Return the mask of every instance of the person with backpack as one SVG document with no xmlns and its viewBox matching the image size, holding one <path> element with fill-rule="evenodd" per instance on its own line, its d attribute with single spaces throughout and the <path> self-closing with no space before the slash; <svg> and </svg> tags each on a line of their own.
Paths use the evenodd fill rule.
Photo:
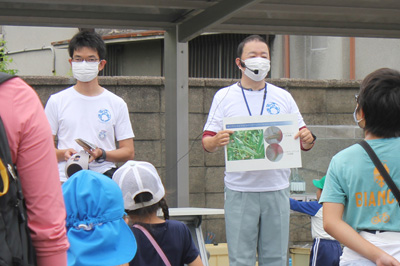
<svg viewBox="0 0 400 266">
<path fill-rule="evenodd" d="M 20 78 L 8 76 L 0 72 L 0 77 L 4 82 L 0 84 L 0 116 L 5 128 L 6 136 L 1 138 L 2 144 L 0 148 L 3 155 L 9 151 L 12 162 L 6 162 L 6 158 L 2 158 L 1 176 L 2 176 L 0 189 L 4 195 L 0 196 L 2 222 L 0 224 L 0 262 L 7 261 L 10 265 L 67 266 L 67 251 L 69 244 L 66 234 L 65 221 L 66 215 L 64 203 L 60 184 L 56 157 L 54 153 L 54 145 L 50 127 L 38 96 L 34 90 Z M 27 218 L 24 214 L 24 211 L 16 210 L 5 211 L 2 201 L 15 189 L 17 189 L 17 198 L 13 198 L 15 204 L 22 208 L 26 205 Z M 18 222 L 22 224 L 27 220 L 30 232 L 26 238 L 19 236 L 23 230 L 12 231 L 7 226 L 14 223 L 11 217 L 18 212 Z M 18 192 L 18 185 L 14 186 L 19 181 L 23 192 Z M 32 250 L 36 250 L 36 263 Z M 33 239 L 30 245 L 29 236 Z M 3 256 L 12 256 L 7 259 Z M 8 242 L 11 238 L 13 243 Z M 12 165 L 16 165 L 16 170 Z M 7 179 L 7 175 L 12 178 Z M 8 182 L 8 192 L 6 187 Z"/>
<path fill-rule="evenodd" d="M 131 228 L 136 238 L 137 244 L 137 252 L 130 264 L 132 266 L 156 266 L 165 265 L 182 266 L 185 264 L 191 266 L 203 266 L 198 250 L 192 238 L 189 228 L 182 222 L 173 220 L 169 220 L 169 213 L 167 204 L 165 198 L 165 190 L 157 171 L 153 165 L 147 162 L 139 161 L 128 161 L 115 172 L 113 179 L 121 188 L 123 196 L 125 210 L 133 224 Z M 157 216 L 157 212 L 160 208 L 164 215 L 164 219 Z"/>
</svg>

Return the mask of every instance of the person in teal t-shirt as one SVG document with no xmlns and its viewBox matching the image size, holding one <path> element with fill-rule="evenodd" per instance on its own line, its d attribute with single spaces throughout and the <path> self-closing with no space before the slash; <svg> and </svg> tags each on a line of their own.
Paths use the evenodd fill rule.
<svg viewBox="0 0 400 266">
<path fill-rule="evenodd" d="M 360 145 L 356 144 L 340 152 L 333 157 L 328 169 L 324 188 L 320 200 L 323 205 L 323 221 L 325 230 L 336 239 L 345 245 L 339 265 L 359 265 L 400 266 L 400 209 L 397 201 L 367 153 Z M 364 129 L 365 139 L 375 152 L 391 176 L 396 185 L 400 187 L 400 72 L 386 68 L 382 68 L 373 72 L 366 77 L 361 84 L 359 93 L 356 97 L 357 106 L 354 115 L 355 122 Z"/>
</svg>

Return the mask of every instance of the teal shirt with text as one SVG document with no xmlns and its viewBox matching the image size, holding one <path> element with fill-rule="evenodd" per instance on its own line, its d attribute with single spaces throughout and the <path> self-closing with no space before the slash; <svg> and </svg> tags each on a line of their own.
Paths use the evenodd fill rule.
<svg viewBox="0 0 400 266">
<path fill-rule="evenodd" d="M 333 157 L 329 166 L 323 191 L 320 199 L 320 203 L 327 202 L 340 203 L 345 206 L 343 216 L 343 220 L 358 231 L 365 229 L 374 230 L 400 231 L 400 208 L 397 201 L 367 153 L 360 145 L 356 144 L 341 151 Z M 376 139 L 367 141 L 379 158 L 397 186 L 400 187 L 400 138 L 388 138 L 386 139 Z"/>
</svg>

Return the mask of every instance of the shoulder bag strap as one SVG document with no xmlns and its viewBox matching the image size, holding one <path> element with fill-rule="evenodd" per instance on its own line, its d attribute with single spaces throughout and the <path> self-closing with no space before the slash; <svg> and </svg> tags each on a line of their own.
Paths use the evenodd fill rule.
<svg viewBox="0 0 400 266">
<path fill-rule="evenodd" d="M 8 149 L 9 145 L 8 144 L 7 136 L 1 117 L 0 118 L 0 167 L 1 183 L 2 191 L 0 191 L 0 197 L 4 195 L 8 192 L 10 180 L 9 179 L 8 171 L 11 170 L 10 167 L 9 162 L 11 161 L 11 157 L 10 153 Z"/>
<path fill-rule="evenodd" d="M 368 143 L 364 140 L 359 143 L 366 151 L 384 179 L 386 183 L 396 198 L 398 202 L 398 203 L 400 207 L 400 192 L 398 188 L 384 167 L 382 163 Z"/>
<path fill-rule="evenodd" d="M 0 72 L 0 84 L 12 78 L 17 77 L 3 72 Z"/>
<path fill-rule="evenodd" d="M 171 266 L 170 262 L 161 248 L 155 240 L 148 231 L 147 229 L 146 229 L 142 226 L 138 224 L 135 224 L 132 226 L 142 231 L 149 240 L 156 250 L 158 254 L 159 254 L 166 266 Z"/>
</svg>

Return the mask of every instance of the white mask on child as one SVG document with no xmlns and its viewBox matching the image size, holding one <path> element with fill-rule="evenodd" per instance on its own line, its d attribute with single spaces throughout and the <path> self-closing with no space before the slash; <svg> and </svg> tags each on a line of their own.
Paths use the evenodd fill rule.
<svg viewBox="0 0 400 266">
<path fill-rule="evenodd" d="M 97 77 L 99 71 L 98 66 L 100 62 L 89 62 L 83 61 L 81 62 L 72 62 L 72 71 L 74 78 L 75 78 L 79 81 L 84 82 L 89 82 L 93 80 L 93 79 Z"/>
<path fill-rule="evenodd" d="M 357 125 L 359 126 L 359 124 L 363 119 L 364 118 L 359 119 L 358 120 L 356 115 L 357 113 L 357 109 L 358 105 L 355 109 L 355 111 L 353 113 L 353 117 L 356 124 Z"/>
</svg>

